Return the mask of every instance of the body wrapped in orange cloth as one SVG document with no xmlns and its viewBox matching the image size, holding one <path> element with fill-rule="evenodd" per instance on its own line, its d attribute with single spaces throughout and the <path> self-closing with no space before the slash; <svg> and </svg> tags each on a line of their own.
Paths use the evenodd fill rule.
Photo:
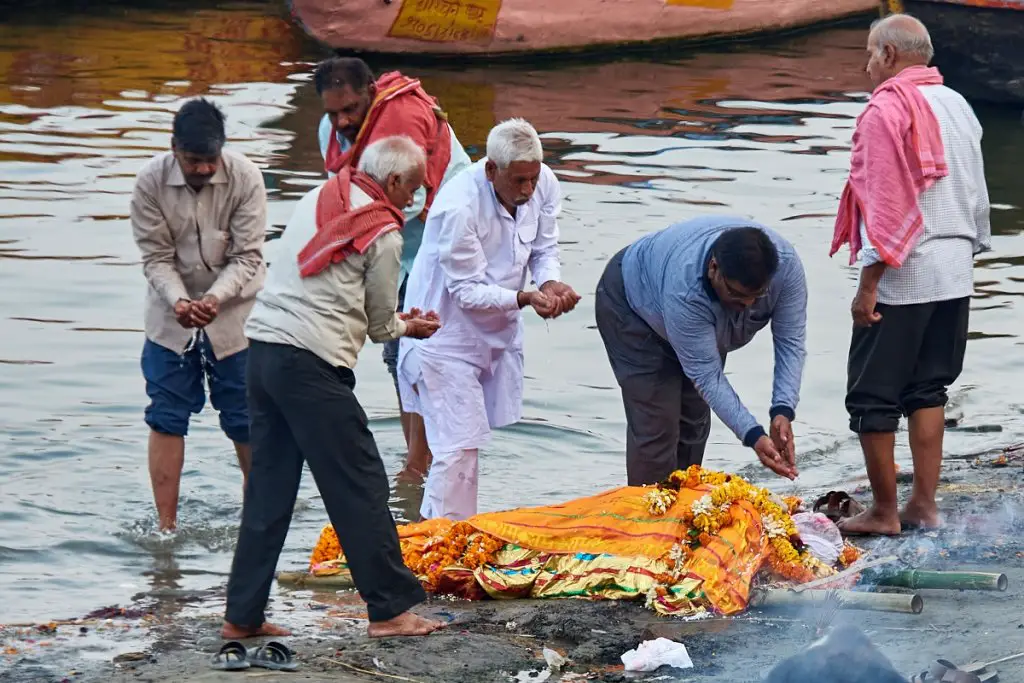
<svg viewBox="0 0 1024 683">
<path fill-rule="evenodd" d="M 774 580 L 801 583 L 836 572 L 819 561 L 802 545 L 790 515 L 800 501 L 784 500 L 737 477 L 695 467 L 678 471 L 656 487 L 625 487 L 558 505 L 480 514 L 462 522 L 438 519 L 398 527 L 405 562 L 430 592 L 468 598 L 561 598 L 646 599 L 647 605 L 662 614 L 695 614 L 705 611 L 728 615 L 744 610 L 755 576 L 764 570 Z M 309 570 L 317 576 L 346 572 L 344 556 L 332 527 L 326 526 L 313 553 Z"/>
</svg>

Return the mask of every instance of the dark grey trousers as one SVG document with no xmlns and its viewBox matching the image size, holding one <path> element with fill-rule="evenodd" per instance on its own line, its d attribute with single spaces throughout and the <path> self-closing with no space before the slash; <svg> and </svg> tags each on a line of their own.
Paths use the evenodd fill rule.
<svg viewBox="0 0 1024 683">
<path fill-rule="evenodd" d="M 355 379 L 351 369 L 332 367 L 311 352 L 291 346 L 252 341 L 250 345 L 247 370 L 248 396 L 251 425 L 252 467 L 245 492 L 242 520 L 227 590 L 226 621 L 242 628 L 257 628 L 265 622 L 264 612 L 279 556 L 287 534 L 297 496 L 304 460 L 308 464 L 347 559 L 357 591 L 366 603 L 370 621 L 384 621 L 399 615 L 427 598 L 422 587 L 403 562 L 397 532 L 388 506 L 389 482 L 365 414 L 353 393 Z"/>
<path fill-rule="evenodd" d="M 611 259 L 597 287 L 595 300 L 596 322 L 615 376 L 621 390 L 627 423 L 627 479 L 630 486 L 658 483 L 677 469 L 684 469 L 693 464 L 701 464 L 710 430 L 710 409 L 683 370 L 672 347 L 632 310 L 626 298 L 622 275 L 623 249 Z"/>
</svg>

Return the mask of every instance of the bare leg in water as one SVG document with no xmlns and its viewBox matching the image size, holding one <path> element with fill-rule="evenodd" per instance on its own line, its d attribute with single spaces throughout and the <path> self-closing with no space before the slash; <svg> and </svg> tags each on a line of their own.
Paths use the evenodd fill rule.
<svg viewBox="0 0 1024 683">
<path fill-rule="evenodd" d="M 243 493 L 247 483 L 249 472 L 251 468 L 252 456 L 251 445 L 246 443 L 233 442 L 236 453 L 237 460 L 243 476 Z"/>
<path fill-rule="evenodd" d="M 873 503 L 869 509 L 862 513 L 839 523 L 839 528 L 846 535 L 899 535 L 901 531 L 900 517 L 898 507 L 896 474 L 894 458 L 895 433 L 889 432 L 860 433 L 860 441 L 864 453 L 867 472 L 873 495 Z"/>
<path fill-rule="evenodd" d="M 184 461 L 184 437 L 151 431 L 148 446 L 148 460 L 151 482 L 161 531 L 174 531 L 176 527 L 180 482 Z"/>
<path fill-rule="evenodd" d="M 399 481 L 403 483 L 422 485 L 431 463 L 432 457 L 426 438 L 425 429 L 422 416 L 414 413 L 407 413 L 409 428 L 407 441 L 408 446 L 407 462 L 398 476 Z"/>
<path fill-rule="evenodd" d="M 933 407 L 916 410 L 909 418 L 909 431 L 914 471 L 912 492 L 910 498 L 900 514 L 901 521 L 910 526 L 925 528 L 938 528 L 941 524 L 935 499 L 941 471 L 945 422 L 944 407 Z"/>
</svg>

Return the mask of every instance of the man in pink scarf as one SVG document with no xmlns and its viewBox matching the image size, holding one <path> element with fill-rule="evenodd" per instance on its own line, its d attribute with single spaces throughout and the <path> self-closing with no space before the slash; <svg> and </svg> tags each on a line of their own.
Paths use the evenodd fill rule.
<svg viewBox="0 0 1024 683">
<path fill-rule="evenodd" d="M 961 373 L 966 348 L 974 255 L 990 248 L 989 204 L 980 145 L 982 129 L 970 106 L 958 93 L 944 86 L 939 70 L 927 66 L 934 53 L 926 27 L 912 16 L 897 14 L 876 22 L 869 35 L 867 72 L 876 87 L 854 133 L 850 175 L 840 203 L 831 253 L 849 243 L 852 263 L 860 256 L 862 268 L 859 286 L 851 307 L 854 325 L 849 355 L 846 403 L 851 428 L 860 438 L 874 500 L 869 510 L 843 522 L 841 528 L 847 535 L 898 535 L 903 527 L 932 528 L 941 525 L 935 499 L 941 468 L 947 389 Z M 914 470 L 913 490 L 902 511 L 898 506 L 894 457 L 895 433 L 903 416 L 908 418 Z"/>
</svg>

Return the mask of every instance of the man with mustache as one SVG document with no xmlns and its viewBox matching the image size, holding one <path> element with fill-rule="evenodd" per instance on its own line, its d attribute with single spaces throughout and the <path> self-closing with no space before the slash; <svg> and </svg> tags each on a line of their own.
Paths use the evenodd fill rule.
<svg viewBox="0 0 1024 683">
<path fill-rule="evenodd" d="M 574 308 L 580 297 L 561 281 L 557 219 L 561 206 L 559 184 L 552 170 L 542 163 L 543 149 L 534 127 L 520 118 L 502 122 L 488 133 L 487 156 L 443 186 L 431 209 L 420 251 L 409 279 L 405 307 L 437 311 L 445 326 L 429 340 L 401 340 L 397 373 L 404 409 L 422 415 L 433 457 L 425 487 L 421 516 L 464 519 L 477 513 L 478 450 L 489 441 L 491 429 L 512 424 L 521 418 L 523 378 L 523 323 L 521 309 L 530 307 L 543 318 L 553 318 Z M 529 273 L 539 289 L 526 292 Z"/>
<path fill-rule="evenodd" d="M 792 429 L 806 354 L 805 346 L 807 291 L 802 264 L 793 246 L 778 233 L 742 217 L 707 216 L 682 222 L 642 238 L 613 256 L 597 286 L 595 303 L 596 321 L 623 398 L 627 424 L 627 479 L 631 487 L 659 483 L 675 470 L 702 463 L 713 411 L 745 445 L 753 449 L 763 465 L 780 475 L 793 479 L 797 473 Z M 746 408 L 724 374 L 725 354 L 749 343 L 755 334 L 770 324 L 775 350 L 775 371 L 769 433 Z"/>
<path fill-rule="evenodd" d="M 248 475 L 251 458 L 245 376 L 248 343 L 242 328 L 264 279 L 265 269 L 262 252 L 266 227 L 266 195 L 261 171 L 242 155 L 222 148 L 225 142 L 224 115 L 213 103 L 201 98 L 187 101 L 174 116 L 171 150 L 152 159 L 138 174 L 130 207 L 130 219 L 148 283 L 145 318 L 146 341 L 142 353 L 142 369 L 150 402 L 144 414 L 149 429 L 149 468 L 161 530 L 170 531 L 176 527 L 179 488 L 184 459 L 184 442 L 191 414 L 201 412 L 206 398 L 204 383 L 208 384 L 211 404 L 219 411 L 221 428 L 233 443 L 244 480 Z"/>
<path fill-rule="evenodd" d="M 403 306 L 408 278 L 422 238 L 425 219 L 438 190 L 471 162 L 436 100 L 425 92 L 418 81 L 395 71 L 386 73 L 375 79 L 368 65 L 360 58 L 334 57 L 319 64 L 314 74 L 314 84 L 325 111 L 319 130 L 320 147 L 328 174 L 338 173 L 343 167 L 355 167 L 367 145 L 388 136 L 403 135 L 413 140 L 427 155 L 427 174 L 423 187 L 418 190 L 411 205 L 403 208 L 406 221 L 402 231 L 404 241 L 399 282 L 398 305 Z M 408 449 L 407 465 L 398 478 L 419 484 L 429 465 L 430 456 L 421 421 L 417 416 L 404 413 L 399 402 L 402 426 Z M 383 359 L 397 387 L 398 340 L 384 344 Z"/>
</svg>

